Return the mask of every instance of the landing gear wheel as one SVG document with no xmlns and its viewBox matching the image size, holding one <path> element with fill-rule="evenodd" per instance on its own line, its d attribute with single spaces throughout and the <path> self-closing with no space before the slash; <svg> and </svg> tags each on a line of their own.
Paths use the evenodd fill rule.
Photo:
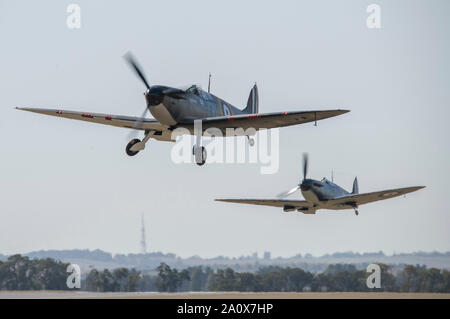
<svg viewBox="0 0 450 319">
<path fill-rule="evenodd" d="M 358 216 L 359 214 L 358 210 L 355 210 L 355 215 Z"/>
<path fill-rule="evenodd" d="M 126 147 L 126 151 L 127 155 L 131 156 L 135 156 L 139 151 L 133 151 L 132 152 L 131 147 L 137 143 L 142 142 L 138 139 L 134 139 L 132 140 L 128 143 Z"/>
<path fill-rule="evenodd" d="M 201 147 L 194 146 L 193 148 L 193 152 L 196 164 L 200 166 L 204 165 L 206 161 L 207 156 L 207 152 L 205 147 L 201 146 Z"/>
<path fill-rule="evenodd" d="M 249 136 L 248 141 L 250 146 L 253 147 L 255 143 L 255 142 L 254 138 L 250 138 Z"/>
</svg>

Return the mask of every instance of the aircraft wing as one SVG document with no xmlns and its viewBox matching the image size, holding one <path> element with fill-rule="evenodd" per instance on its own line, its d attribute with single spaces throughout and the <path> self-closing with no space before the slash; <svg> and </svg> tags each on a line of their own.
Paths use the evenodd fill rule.
<svg viewBox="0 0 450 319">
<path fill-rule="evenodd" d="M 387 199 L 403 195 L 416 191 L 425 187 L 426 186 L 413 186 L 415 187 L 410 187 L 379 191 L 375 192 L 359 194 L 349 195 L 327 201 L 327 207 L 346 208 L 353 208 L 353 204 L 357 206 L 364 204 Z"/>
<path fill-rule="evenodd" d="M 16 107 L 16 109 L 26 111 L 42 114 L 59 117 L 78 120 L 113 126 L 120 127 L 135 129 L 135 125 L 141 119 L 138 117 L 126 116 L 120 115 L 116 115 L 104 114 L 88 112 L 81 112 L 58 109 L 32 108 L 22 107 Z M 144 119 L 139 129 L 142 130 L 152 129 L 155 130 L 166 130 L 167 126 L 161 124 L 154 119 Z"/>
<path fill-rule="evenodd" d="M 254 128 L 257 130 L 288 126 L 312 122 L 340 115 L 349 112 L 349 110 L 344 110 L 336 109 L 338 110 L 310 111 L 286 112 L 265 113 L 257 114 L 245 114 L 208 118 L 202 119 L 202 124 L 204 129 L 211 127 L 222 129 L 229 128 L 241 128 L 245 129 L 250 128 Z"/>
<path fill-rule="evenodd" d="M 172 132 L 168 130 L 168 126 L 160 124 L 157 120 L 146 118 L 142 119 L 138 117 L 119 115 L 114 115 L 97 113 L 87 112 L 81 112 L 58 109 L 32 108 L 21 107 L 16 107 L 16 109 L 47 115 L 90 122 L 94 123 L 126 128 L 141 130 L 154 130 L 159 133 L 155 134 L 151 137 L 160 141 L 166 141 L 175 142 L 171 138 Z M 136 125 L 141 119 L 142 121 L 140 127 L 136 129 Z"/>
<path fill-rule="evenodd" d="M 225 116 L 201 119 L 204 130 L 213 127 L 224 130 L 227 128 L 254 128 L 257 130 L 267 128 L 267 129 L 293 125 L 316 121 L 340 115 L 349 112 L 348 110 L 329 110 L 325 111 L 287 112 L 252 114 L 246 114 L 231 116 Z M 81 112 L 58 109 L 16 107 L 16 109 L 26 111 L 47 115 L 101 124 L 126 128 L 135 129 L 136 123 L 141 119 L 137 117 L 86 112 Z M 164 141 L 171 141 L 171 131 L 168 130 L 168 126 L 161 124 L 157 120 L 144 118 L 139 130 L 148 130 L 150 129 L 162 132 L 159 134 L 155 134 L 153 138 Z M 179 123 L 179 127 L 185 127 L 191 130 L 193 135 L 193 126 L 194 120 L 190 120 L 185 123 Z"/>
<path fill-rule="evenodd" d="M 289 208 L 290 210 L 303 209 L 310 209 L 314 205 L 304 200 L 293 200 L 271 199 L 215 199 L 215 201 L 229 202 L 233 203 L 244 204 L 248 204 L 266 206 Z"/>
</svg>

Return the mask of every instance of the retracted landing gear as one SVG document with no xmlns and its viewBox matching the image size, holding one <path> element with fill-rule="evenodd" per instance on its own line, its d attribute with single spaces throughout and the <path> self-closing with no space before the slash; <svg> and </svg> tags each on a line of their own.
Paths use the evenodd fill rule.
<svg viewBox="0 0 450 319">
<path fill-rule="evenodd" d="M 355 215 L 358 216 L 359 214 L 358 210 L 356 208 L 355 210 Z"/>
<path fill-rule="evenodd" d="M 145 132 L 145 136 L 143 140 L 141 141 L 137 138 L 132 140 L 128 143 L 126 147 L 126 151 L 127 155 L 131 156 L 135 156 L 138 152 L 144 149 L 145 149 L 145 145 L 148 140 L 153 136 L 155 132 L 151 130 Z"/>
</svg>

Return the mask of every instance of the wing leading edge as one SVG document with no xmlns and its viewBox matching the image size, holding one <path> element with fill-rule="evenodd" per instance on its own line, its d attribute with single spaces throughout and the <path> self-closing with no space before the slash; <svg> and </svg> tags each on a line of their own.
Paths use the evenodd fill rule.
<svg viewBox="0 0 450 319">
<path fill-rule="evenodd" d="M 203 130 L 214 127 L 221 129 L 230 128 L 241 128 L 245 129 L 249 128 L 262 129 L 266 129 L 301 124 L 316 121 L 340 115 L 349 112 L 348 110 L 329 110 L 325 111 L 287 112 L 255 114 L 247 114 L 232 116 L 226 116 L 198 119 L 202 121 Z M 52 116 L 84 121 L 94 123 L 119 127 L 134 129 L 137 122 L 142 119 L 132 116 L 116 115 L 88 112 L 82 112 L 59 109 L 33 108 L 25 107 L 17 107 L 15 109 L 36 113 Z M 161 124 L 157 120 L 144 118 L 139 130 L 149 130 L 166 131 L 168 126 Z M 186 128 L 193 130 L 194 119 L 177 124 L 177 126 Z"/>
<path fill-rule="evenodd" d="M 115 115 L 87 112 L 81 112 L 58 109 L 32 108 L 24 107 L 16 107 L 16 109 L 31 112 L 47 115 L 84 121 L 107 125 L 126 128 L 145 130 L 151 129 L 156 130 L 166 130 L 168 126 L 164 126 L 154 119 L 143 119 L 140 129 L 134 126 L 142 119 L 136 117 L 120 115 Z"/>
<path fill-rule="evenodd" d="M 87 112 L 81 112 L 58 109 L 32 108 L 22 107 L 16 107 L 16 109 L 36 113 L 64 118 L 84 121 L 93 123 L 139 130 L 153 130 L 159 133 L 151 137 L 157 140 L 174 142 L 171 137 L 172 132 L 168 130 L 168 126 L 163 125 L 154 119 L 151 119 L 120 115 L 116 115 Z M 140 123 L 139 129 L 135 127 L 137 123 Z"/>
<path fill-rule="evenodd" d="M 338 116 L 350 112 L 349 110 L 341 110 L 339 109 L 335 110 L 328 110 L 285 112 L 246 114 L 201 119 L 204 130 L 210 127 L 215 127 L 220 129 L 229 128 L 241 128 L 245 129 L 249 128 L 262 129 L 267 129 L 295 125 L 317 121 L 332 117 Z"/>
<path fill-rule="evenodd" d="M 270 199 L 215 199 L 215 201 L 228 202 L 232 203 L 245 204 L 257 205 L 264 206 L 278 207 L 282 208 L 286 211 L 290 211 L 299 210 L 305 213 L 316 213 L 311 211 L 313 209 L 313 204 L 308 202 L 304 200 L 292 200 Z"/>
<path fill-rule="evenodd" d="M 258 205 L 265 206 L 278 207 L 282 208 L 286 211 L 290 211 L 297 210 L 306 214 L 311 213 L 315 213 L 315 210 L 320 209 L 333 209 L 337 210 L 342 209 L 351 209 L 359 206 L 365 204 L 377 201 L 396 197 L 419 190 L 426 186 L 413 186 L 415 187 L 410 187 L 386 190 L 368 193 L 351 195 L 325 201 L 319 202 L 318 206 L 314 206 L 314 204 L 307 201 L 270 199 L 215 199 L 215 201 L 229 202 L 232 203 Z"/>
</svg>

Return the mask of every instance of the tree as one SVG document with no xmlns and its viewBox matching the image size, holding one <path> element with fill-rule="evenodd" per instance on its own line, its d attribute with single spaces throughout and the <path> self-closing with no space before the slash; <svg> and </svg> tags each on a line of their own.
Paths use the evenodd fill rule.
<svg viewBox="0 0 450 319">
<path fill-rule="evenodd" d="M 443 277 L 442 287 L 440 292 L 450 292 L 450 271 L 449 271 L 445 269 L 442 272 L 442 279 Z"/>
<path fill-rule="evenodd" d="M 415 267 L 412 265 L 407 265 L 403 270 L 401 274 L 402 281 L 401 290 L 404 292 L 418 292 L 420 287 L 419 271 L 417 267 Z"/>
<path fill-rule="evenodd" d="M 430 268 L 432 269 L 425 270 L 424 273 L 424 280 L 423 291 L 428 292 L 441 292 L 443 287 L 443 278 L 442 274 L 440 270 L 435 268 Z"/>
<path fill-rule="evenodd" d="M 115 279 L 113 275 L 108 269 L 104 269 L 104 271 L 100 273 L 99 274 L 99 280 L 101 281 L 101 285 L 102 289 L 101 291 L 106 292 L 115 291 Z"/>
<path fill-rule="evenodd" d="M 190 291 L 201 291 L 202 289 L 204 279 L 204 275 L 205 275 L 201 266 L 197 267 L 193 267 L 190 272 L 190 279 L 191 277 L 190 283 L 190 287 L 189 285 Z"/>
<path fill-rule="evenodd" d="M 34 259 L 30 260 L 29 257 L 25 257 L 20 255 L 13 255 L 8 258 L 7 261 L 0 263 L 0 289 L 17 290 L 27 290 L 54 289 L 63 290 L 68 288 L 66 284 L 67 275 L 66 271 L 68 264 L 62 263 L 49 258 L 43 259 Z"/>
<path fill-rule="evenodd" d="M 125 291 L 125 285 L 126 287 L 128 281 L 129 271 L 127 268 L 121 267 L 123 268 L 118 268 L 113 271 L 113 276 L 114 280 L 113 291 L 119 292 L 121 291 Z"/>
<path fill-rule="evenodd" d="M 292 291 L 301 292 L 305 286 L 310 286 L 312 282 L 314 276 L 310 273 L 298 268 L 288 268 L 284 270 L 283 271 L 283 272 L 287 278 L 286 283 L 286 291 Z"/>
<path fill-rule="evenodd" d="M 261 275 L 260 282 L 262 286 L 262 291 L 278 291 L 276 292 L 286 291 L 287 283 L 287 278 L 281 273 L 280 269 L 274 270 L 268 270 L 266 269 Z"/>
<path fill-rule="evenodd" d="M 141 277 L 141 272 L 137 271 L 133 268 L 129 273 L 128 275 L 128 279 L 127 283 L 125 287 L 125 291 L 129 292 L 133 292 L 136 291 L 136 288 L 138 284 L 138 282 Z"/>
<path fill-rule="evenodd" d="M 156 269 L 158 272 L 156 283 L 159 292 L 175 292 L 180 285 L 182 284 L 183 280 L 190 280 L 187 270 L 184 270 L 180 272 L 176 269 L 171 269 L 166 263 L 161 263 Z"/>
<path fill-rule="evenodd" d="M 206 271 L 207 277 L 206 283 L 205 286 L 205 290 L 208 291 L 214 291 L 215 285 L 216 285 L 215 280 L 215 275 L 213 271 L 211 270 L 210 272 Z"/>
<path fill-rule="evenodd" d="M 66 283 L 68 274 L 67 272 L 67 268 L 69 264 L 60 262 L 56 262 L 55 260 L 48 258 L 45 259 L 35 260 L 32 261 L 33 272 L 32 270 L 33 277 L 32 277 L 34 289 L 64 290 L 68 290 L 67 283 Z"/>
<path fill-rule="evenodd" d="M 229 268 L 224 269 L 226 270 L 220 269 L 218 269 L 214 277 L 214 283 L 212 287 L 212 290 L 217 291 L 237 291 L 239 285 L 237 276 L 233 269 Z"/>
<path fill-rule="evenodd" d="M 238 276 L 238 285 L 237 290 L 240 291 L 252 292 L 256 292 L 261 290 L 261 285 L 260 285 L 258 276 L 254 274 L 245 272 L 247 273 L 240 273 Z"/>
<path fill-rule="evenodd" d="M 98 292 L 103 291 L 102 281 L 100 278 L 100 274 L 96 269 L 92 269 L 86 278 L 85 282 L 86 290 L 89 291 L 94 291 Z"/>
<path fill-rule="evenodd" d="M 272 266 L 261 268 L 255 273 L 251 272 L 238 272 L 231 268 L 221 269 L 215 271 L 209 267 L 193 267 L 180 271 L 162 262 L 156 269 L 158 273 L 156 276 L 144 275 L 135 269 L 119 268 L 112 270 L 105 269 L 101 271 L 92 269 L 85 278 L 82 285 L 85 290 L 102 292 L 107 291 L 160 291 L 173 292 L 183 290 L 200 291 L 204 290 L 211 291 L 302 291 L 307 285 L 313 291 L 321 291 L 324 287 L 328 291 L 373 291 L 366 286 L 366 281 L 368 274 L 365 269 L 357 270 L 355 266 L 342 264 L 334 265 L 329 265 L 323 273 L 314 274 L 299 268 L 284 268 L 277 266 Z M 49 258 L 43 259 L 33 259 L 19 255 L 12 255 L 5 261 L 0 261 L 0 289 L 17 290 L 50 289 L 69 289 L 66 285 L 67 275 L 67 264 Z M 450 271 L 433 268 L 429 269 L 423 266 L 408 265 L 394 275 L 388 265 L 380 264 L 381 272 L 381 288 L 374 291 L 438 292 L 450 292 Z"/>
</svg>

